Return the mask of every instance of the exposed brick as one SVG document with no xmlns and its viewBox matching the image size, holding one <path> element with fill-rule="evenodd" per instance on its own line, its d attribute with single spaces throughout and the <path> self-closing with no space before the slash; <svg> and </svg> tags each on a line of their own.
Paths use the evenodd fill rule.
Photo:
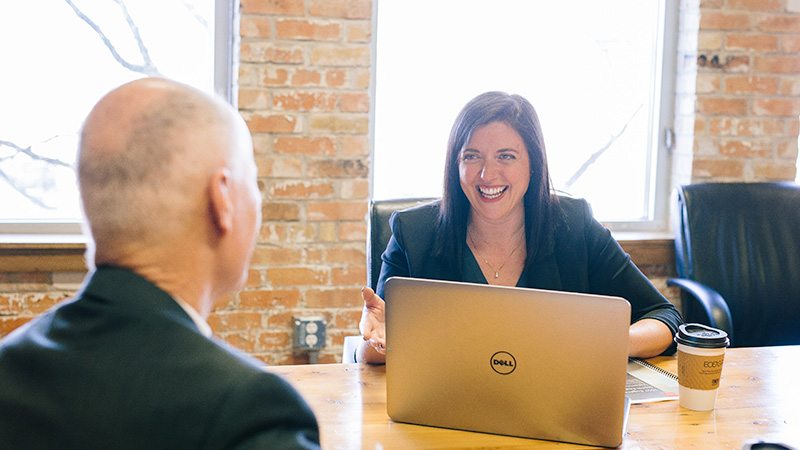
<svg viewBox="0 0 800 450">
<path fill-rule="evenodd" d="M 310 126 L 312 131 L 318 131 L 336 134 L 366 134 L 369 126 L 368 116 L 358 115 L 331 115 L 325 116 L 321 115 L 317 115 L 311 118 Z"/>
<path fill-rule="evenodd" d="M 264 221 L 296 221 L 300 219 L 300 206 L 295 203 L 279 203 L 272 201 L 262 204 L 262 216 Z M 273 196 L 273 198 L 282 198 L 279 196 Z"/>
<path fill-rule="evenodd" d="M 358 285 L 363 284 L 366 277 L 366 265 L 361 265 L 359 266 L 348 266 L 344 268 L 333 268 L 331 275 L 331 284 L 335 286 Z"/>
<path fill-rule="evenodd" d="M 301 15 L 305 13 L 304 4 L 304 0 L 241 0 L 241 9 L 242 13 L 284 15 Z"/>
<path fill-rule="evenodd" d="M 727 156 L 743 158 L 750 158 L 757 157 L 764 158 L 772 155 L 772 142 L 761 140 L 748 140 L 732 139 L 721 141 L 719 148 L 719 154 L 723 156 Z"/>
<path fill-rule="evenodd" d="M 783 52 L 789 54 L 795 54 L 800 53 L 800 35 L 781 35 L 782 48 Z"/>
<path fill-rule="evenodd" d="M 361 201 L 341 202 L 331 201 L 333 202 L 317 202 L 309 203 L 307 207 L 308 221 L 328 221 L 332 220 L 336 221 L 351 220 L 363 220 L 367 212 L 367 207 L 366 203 Z"/>
<path fill-rule="evenodd" d="M 298 69 L 292 74 L 291 81 L 291 86 L 297 86 L 320 85 L 322 77 L 321 73 L 317 71 L 313 71 L 302 69 Z"/>
<path fill-rule="evenodd" d="M 284 327 L 288 324 L 293 323 L 293 319 L 296 314 L 297 316 L 297 311 L 288 310 L 290 311 L 286 311 L 272 312 L 267 318 L 267 327 Z"/>
<path fill-rule="evenodd" d="M 240 109 L 252 110 L 253 109 L 262 109 L 267 107 L 268 103 L 268 92 L 264 90 L 241 88 L 239 90 L 238 105 Z"/>
<path fill-rule="evenodd" d="M 353 135 L 345 135 L 340 137 L 341 149 L 342 154 L 348 156 L 368 156 L 370 152 L 369 140 L 367 136 L 359 135 L 351 136 Z"/>
<path fill-rule="evenodd" d="M 275 140 L 275 152 L 285 154 L 310 155 L 324 155 L 331 156 L 336 154 L 335 142 L 330 138 L 293 137 L 280 137 Z"/>
<path fill-rule="evenodd" d="M 764 116 L 792 116 L 797 117 L 800 113 L 800 98 L 760 98 L 753 100 L 753 114 Z"/>
<path fill-rule="evenodd" d="M 248 335 L 247 333 L 241 332 L 236 333 L 232 332 L 226 332 L 223 330 L 214 330 L 214 334 L 222 339 L 234 347 L 239 349 L 245 352 L 252 353 L 256 350 L 256 343 L 254 337 Z"/>
<path fill-rule="evenodd" d="M 264 115 L 259 113 L 255 113 L 248 117 L 244 117 L 251 132 L 255 133 L 262 132 L 285 133 L 291 133 L 297 131 L 298 121 L 296 117 L 285 115 Z"/>
<path fill-rule="evenodd" d="M 766 180 L 787 181 L 794 180 L 796 175 L 796 164 L 794 161 L 784 162 L 769 161 L 765 162 L 757 161 L 753 161 L 753 170 L 754 176 L 758 179 Z"/>
<path fill-rule="evenodd" d="M 318 223 L 319 232 L 318 237 L 319 242 L 332 243 L 336 240 L 336 223 L 331 221 L 327 222 L 322 222 Z"/>
<path fill-rule="evenodd" d="M 281 110 L 299 111 L 297 110 L 308 111 L 314 110 L 321 111 L 332 111 L 336 109 L 336 105 L 338 98 L 337 94 L 318 92 L 301 92 L 294 91 L 286 93 L 278 94 L 273 94 L 273 105 L 276 109 Z"/>
<path fill-rule="evenodd" d="M 371 38 L 371 24 L 367 21 L 368 22 L 352 23 L 348 26 L 347 37 L 348 42 L 370 42 Z"/>
<path fill-rule="evenodd" d="M 325 73 L 325 82 L 328 87 L 343 87 L 345 84 L 347 79 L 347 75 L 345 71 L 339 70 L 330 70 Z"/>
<path fill-rule="evenodd" d="M 338 240 L 343 241 L 356 241 L 363 242 L 366 240 L 367 230 L 367 225 L 362 221 L 360 222 L 344 222 L 339 225 L 339 231 Z"/>
<path fill-rule="evenodd" d="M 289 73 L 287 69 L 281 68 L 268 67 L 261 70 L 260 81 L 261 85 L 270 87 L 279 86 L 288 86 Z"/>
<path fill-rule="evenodd" d="M 727 77 L 725 81 L 725 92 L 733 94 L 775 94 L 778 89 L 778 79 L 774 77 L 758 76 L 743 76 L 739 77 Z"/>
<path fill-rule="evenodd" d="M 371 74 L 369 70 L 363 69 L 354 69 L 353 72 L 355 72 L 355 88 L 360 89 L 368 89 L 370 86 L 371 78 Z"/>
<path fill-rule="evenodd" d="M 332 308 L 361 307 L 364 301 L 361 299 L 360 288 L 344 289 L 312 289 L 307 292 L 306 297 L 306 305 L 310 308 Z"/>
<path fill-rule="evenodd" d="M 710 94 L 718 92 L 722 82 L 722 76 L 716 73 L 698 73 L 696 80 L 696 94 Z"/>
<path fill-rule="evenodd" d="M 341 181 L 340 195 L 342 199 L 361 199 L 366 200 L 369 195 L 369 179 L 346 179 Z"/>
<path fill-rule="evenodd" d="M 240 26 L 240 33 L 242 37 L 259 37 L 266 38 L 270 37 L 271 29 L 270 20 L 264 17 L 252 16 L 245 15 L 241 17 Z"/>
<path fill-rule="evenodd" d="M 366 260 L 366 251 L 364 247 L 360 245 L 356 248 L 344 245 L 338 245 L 327 249 L 324 253 L 324 259 L 326 263 L 333 264 L 363 264 Z"/>
<path fill-rule="evenodd" d="M 298 224 L 266 224 L 261 227 L 258 238 L 259 242 L 281 245 L 294 244 L 306 244 L 312 242 L 316 239 L 317 235 L 315 227 L 309 224 L 300 223 Z"/>
<path fill-rule="evenodd" d="M 329 274 L 328 270 L 297 266 L 295 267 L 288 267 L 268 268 L 266 271 L 266 277 L 273 286 L 304 286 L 311 285 L 315 286 L 328 284 L 329 280 Z"/>
<path fill-rule="evenodd" d="M 369 47 L 361 45 L 344 47 L 337 45 L 324 44 L 316 46 L 311 50 L 311 60 L 312 64 L 323 66 L 368 66 L 370 61 L 370 51 Z"/>
<path fill-rule="evenodd" d="M 233 331 L 244 330 L 257 329 L 261 328 L 262 318 L 262 314 L 255 312 L 215 312 L 209 315 L 208 322 L 213 330 L 235 330 Z"/>
<path fill-rule="evenodd" d="M 796 135 L 791 139 L 782 141 L 778 145 L 778 151 L 777 156 L 780 158 L 796 161 L 798 156 L 798 140 Z"/>
<path fill-rule="evenodd" d="M 757 23 L 757 28 L 762 31 L 773 32 L 800 33 L 800 15 L 795 14 L 793 15 L 771 15 L 763 16 Z"/>
<path fill-rule="evenodd" d="M 270 42 L 256 41 L 251 42 L 247 41 L 241 43 L 240 54 L 242 62 L 270 63 L 299 64 L 304 63 L 304 53 L 302 47 L 281 45 Z"/>
<path fill-rule="evenodd" d="M 340 107 L 342 112 L 368 112 L 370 106 L 368 94 L 362 93 L 346 93 L 341 95 L 341 102 Z"/>
<path fill-rule="evenodd" d="M 364 161 L 357 159 L 335 159 L 331 160 L 317 160 L 309 162 L 308 175 L 314 178 L 346 178 L 357 177 L 366 178 L 369 172 L 369 168 Z"/>
<path fill-rule="evenodd" d="M 245 287 L 247 288 L 260 287 L 262 282 L 261 275 L 261 271 L 254 269 L 250 269 L 248 272 L 248 278 Z"/>
<path fill-rule="evenodd" d="M 276 22 L 276 35 L 278 39 L 294 39 L 323 41 L 328 40 L 336 40 L 340 38 L 341 31 L 339 23 L 323 23 L 313 22 L 306 20 L 280 20 Z"/>
<path fill-rule="evenodd" d="M 235 293 L 228 293 L 223 295 L 222 295 L 214 305 L 212 310 L 217 312 L 222 311 L 230 311 L 236 309 L 238 304 L 238 300 Z M 247 283 L 251 283 L 251 278 L 248 272 L 248 278 Z"/>
<path fill-rule="evenodd" d="M 722 48 L 722 43 L 724 34 L 720 32 L 698 31 L 698 51 L 710 51 L 718 50 Z"/>
<path fill-rule="evenodd" d="M 700 28 L 706 30 L 745 30 L 750 28 L 750 16 L 746 13 L 724 13 L 708 11 L 703 10 L 701 14 L 700 23 Z"/>
<path fill-rule="evenodd" d="M 239 65 L 238 76 L 238 82 L 240 87 L 254 86 L 258 86 L 258 67 L 256 64 L 242 63 Z"/>
<path fill-rule="evenodd" d="M 255 160 L 257 165 L 259 177 L 288 178 L 296 178 L 302 176 L 303 172 L 303 161 L 293 158 L 269 158 L 256 156 Z"/>
<path fill-rule="evenodd" d="M 745 9 L 757 11 L 778 11 L 782 9 L 784 3 L 780 0 L 728 0 L 727 4 L 728 8 L 735 9 Z"/>
<path fill-rule="evenodd" d="M 800 57 L 796 56 L 762 56 L 754 58 L 754 69 L 760 73 L 775 73 L 796 74 L 800 74 Z"/>
<path fill-rule="evenodd" d="M 369 19 L 372 15 L 372 0 L 312 0 L 309 6 L 309 13 L 314 16 L 320 16 L 335 17 L 353 19 Z"/>
<path fill-rule="evenodd" d="M 361 333 L 358 330 L 358 325 L 361 315 L 361 303 L 358 308 L 344 309 L 338 309 L 330 320 L 329 325 L 346 330 L 342 332 L 342 336 L 357 335 Z M 332 343 L 336 344 L 338 340 L 334 339 Z M 343 342 L 339 342 L 340 345 Z"/>
<path fill-rule="evenodd" d="M 334 188 L 331 183 L 302 180 L 303 181 L 284 182 L 273 185 L 270 191 L 270 196 L 275 198 L 311 199 L 329 198 L 334 192 Z"/>
<path fill-rule="evenodd" d="M 254 251 L 252 256 L 251 265 L 256 267 L 263 266 L 297 265 L 303 261 L 303 253 L 302 249 L 291 248 L 283 246 L 279 247 L 273 246 L 257 246 Z"/>
<path fill-rule="evenodd" d="M 278 289 L 272 290 L 265 290 L 243 291 L 239 293 L 240 301 L 240 308 L 243 310 L 271 310 L 277 308 L 281 309 L 286 308 L 297 308 L 303 298 L 299 290 L 293 289 L 282 290 Z"/>
<path fill-rule="evenodd" d="M 774 35 L 746 34 L 726 34 L 726 48 L 730 50 L 750 50 L 760 52 L 775 52 L 778 48 L 778 36 Z"/>
<path fill-rule="evenodd" d="M 8 317 L 0 316 L 0 338 L 4 337 L 19 327 L 31 320 L 35 316 L 14 316 Z"/>
<path fill-rule="evenodd" d="M 266 332 L 259 333 L 257 345 L 259 349 L 266 350 L 281 350 L 285 351 L 291 348 L 291 334 L 287 331 L 264 331 Z"/>
<path fill-rule="evenodd" d="M 715 118 L 709 122 L 709 133 L 712 134 L 729 136 L 733 135 L 738 136 L 779 136 L 783 134 L 783 126 L 780 120 L 773 119 L 737 118 Z"/>
<path fill-rule="evenodd" d="M 693 177 L 741 179 L 743 172 L 744 162 L 737 160 L 715 159 L 696 159 L 692 163 L 692 173 Z"/>
<path fill-rule="evenodd" d="M 735 115 L 742 116 L 747 113 L 747 101 L 742 99 L 728 99 L 712 97 L 704 97 L 697 100 L 697 109 L 700 113 L 715 115 Z"/>
</svg>

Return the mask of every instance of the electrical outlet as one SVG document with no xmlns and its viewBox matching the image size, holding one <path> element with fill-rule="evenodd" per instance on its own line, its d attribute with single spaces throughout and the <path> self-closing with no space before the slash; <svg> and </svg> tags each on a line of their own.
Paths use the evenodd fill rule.
<svg viewBox="0 0 800 450">
<path fill-rule="evenodd" d="M 313 316 L 303 316 L 294 318 L 295 328 L 295 339 L 294 346 L 296 350 L 305 351 L 316 351 L 325 347 L 326 335 L 326 320 L 324 316 L 319 315 Z"/>
</svg>

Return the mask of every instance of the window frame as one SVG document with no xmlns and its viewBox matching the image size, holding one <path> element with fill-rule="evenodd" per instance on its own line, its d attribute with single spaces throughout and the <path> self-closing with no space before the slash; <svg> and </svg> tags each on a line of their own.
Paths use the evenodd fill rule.
<svg viewBox="0 0 800 450">
<path fill-rule="evenodd" d="M 237 105 L 238 91 L 237 77 L 239 56 L 238 51 L 240 39 L 238 21 L 240 0 L 214 0 L 214 51 L 213 86 L 214 92 L 236 108 Z M 42 220 L 40 221 L 0 221 L 0 243 L 17 244 L 31 243 L 36 244 L 62 244 L 85 243 L 90 239 L 84 234 L 83 221 Z"/>
<path fill-rule="evenodd" d="M 671 151 L 675 110 L 679 24 L 679 2 L 668 0 L 659 0 L 661 4 L 661 13 L 664 18 L 660 22 L 665 29 L 659 44 L 662 50 L 660 66 L 655 69 L 661 76 L 655 81 L 660 89 L 659 111 L 658 122 L 654 127 L 651 139 L 653 150 L 649 164 L 651 169 L 648 177 L 649 191 L 648 206 L 652 219 L 639 221 L 604 221 L 603 224 L 615 233 L 635 232 L 639 238 L 642 233 L 648 233 L 661 237 L 669 231 L 670 225 L 669 217 L 671 192 L 673 185 L 671 178 Z M 375 0 L 373 7 L 371 54 L 372 69 L 370 84 L 370 122 L 369 137 L 373 154 L 370 160 L 370 189 L 369 198 L 373 198 L 375 175 L 374 165 L 376 146 L 375 140 L 376 96 L 376 79 L 377 65 L 382 55 L 377 55 L 378 17 L 377 11 L 381 0 Z"/>
</svg>

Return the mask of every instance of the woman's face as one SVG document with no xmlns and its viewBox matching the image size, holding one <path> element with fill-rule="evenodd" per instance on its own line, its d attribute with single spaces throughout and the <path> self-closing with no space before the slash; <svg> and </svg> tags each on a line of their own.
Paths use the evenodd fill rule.
<svg viewBox="0 0 800 450">
<path fill-rule="evenodd" d="M 513 214 L 524 214 L 523 198 L 530 182 L 530 164 L 527 149 L 520 135 L 510 126 L 502 122 L 493 122 L 476 129 L 459 156 L 459 174 L 460 184 L 471 205 L 472 213 L 489 220 L 496 220 L 508 218 Z"/>
</svg>

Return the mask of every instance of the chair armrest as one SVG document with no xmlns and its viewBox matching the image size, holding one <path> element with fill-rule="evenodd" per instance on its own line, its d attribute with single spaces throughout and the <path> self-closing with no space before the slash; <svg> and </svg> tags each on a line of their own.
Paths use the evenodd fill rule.
<svg viewBox="0 0 800 450">
<path fill-rule="evenodd" d="M 683 298 L 689 298 L 694 300 L 697 304 L 701 306 L 709 318 L 710 322 L 708 325 L 721 329 L 727 332 L 730 340 L 733 342 L 733 326 L 731 314 L 727 303 L 724 299 L 718 292 L 706 285 L 692 280 L 681 278 L 673 278 L 667 280 L 667 286 L 679 286 L 683 292 L 690 294 Z"/>
</svg>

